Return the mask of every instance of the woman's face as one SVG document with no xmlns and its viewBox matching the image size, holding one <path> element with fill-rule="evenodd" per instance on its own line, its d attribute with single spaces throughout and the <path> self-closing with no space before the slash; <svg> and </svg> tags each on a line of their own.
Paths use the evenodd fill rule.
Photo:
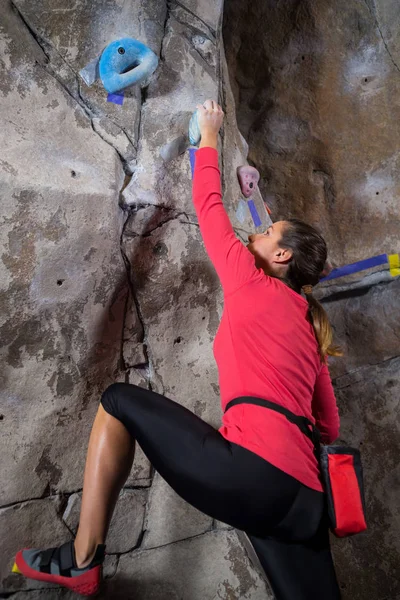
<svg viewBox="0 0 400 600">
<path fill-rule="evenodd" d="M 281 248 L 280 243 L 283 232 L 287 225 L 287 221 L 277 221 L 270 226 L 264 233 L 256 234 L 252 234 L 248 236 L 249 242 L 247 246 L 248 250 L 254 255 L 255 259 L 256 267 L 262 269 L 268 274 L 274 276 L 278 276 L 282 269 L 289 261 L 292 255 L 292 250 Z"/>
</svg>

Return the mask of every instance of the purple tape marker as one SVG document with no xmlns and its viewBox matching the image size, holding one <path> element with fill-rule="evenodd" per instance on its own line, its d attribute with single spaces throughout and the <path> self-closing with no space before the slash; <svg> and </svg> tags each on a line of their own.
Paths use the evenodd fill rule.
<svg viewBox="0 0 400 600">
<path fill-rule="evenodd" d="M 122 92 L 118 92 L 120 93 L 109 93 L 107 96 L 107 102 L 111 102 L 120 105 L 122 105 L 124 100 L 124 93 Z"/>
<path fill-rule="evenodd" d="M 330 280 L 339 277 L 354 273 L 377 266 L 388 263 L 388 258 L 387 254 L 382 254 L 377 256 L 366 259 L 340 267 L 333 269 L 328 275 L 324 277 L 319 280 L 320 282 Z"/>
<path fill-rule="evenodd" d="M 255 226 L 256 227 L 260 226 L 262 223 L 253 200 L 249 199 L 248 202 L 249 209 L 254 222 Z"/>
<path fill-rule="evenodd" d="M 197 149 L 195 148 L 189 148 L 189 155 L 191 168 L 192 180 L 193 178 L 195 165 L 195 161 Z"/>
</svg>

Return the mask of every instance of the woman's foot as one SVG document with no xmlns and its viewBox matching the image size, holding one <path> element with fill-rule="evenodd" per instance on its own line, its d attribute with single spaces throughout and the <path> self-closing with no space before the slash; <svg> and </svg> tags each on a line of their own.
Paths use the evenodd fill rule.
<svg viewBox="0 0 400 600">
<path fill-rule="evenodd" d="M 105 553 L 105 545 L 98 545 L 94 556 L 90 563 L 84 568 L 78 568 L 76 562 L 74 547 L 74 542 L 70 541 L 57 548 L 53 548 L 45 550 L 25 549 L 18 552 L 16 556 L 13 572 L 18 572 L 26 577 L 37 580 L 58 584 L 68 588 L 75 592 L 85 596 L 89 596 L 94 594 L 98 591 L 101 580 L 102 562 L 103 564 Z"/>
</svg>

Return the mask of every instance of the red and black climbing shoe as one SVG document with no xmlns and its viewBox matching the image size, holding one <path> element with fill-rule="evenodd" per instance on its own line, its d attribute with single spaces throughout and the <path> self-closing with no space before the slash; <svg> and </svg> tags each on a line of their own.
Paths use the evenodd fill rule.
<svg viewBox="0 0 400 600">
<path fill-rule="evenodd" d="M 104 560 L 105 552 L 105 545 L 98 545 L 94 556 L 90 564 L 84 568 L 78 568 L 75 559 L 74 542 L 70 541 L 57 548 L 52 548 L 45 550 L 27 549 L 19 551 L 16 556 L 13 572 L 18 572 L 28 578 L 57 584 L 66 587 L 75 592 L 84 596 L 90 596 L 96 594 L 99 588 L 101 580 L 102 564 Z"/>
</svg>

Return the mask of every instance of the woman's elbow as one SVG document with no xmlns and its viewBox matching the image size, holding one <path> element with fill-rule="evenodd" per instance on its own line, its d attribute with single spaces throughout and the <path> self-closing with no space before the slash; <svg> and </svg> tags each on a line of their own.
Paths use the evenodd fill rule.
<svg viewBox="0 0 400 600">
<path fill-rule="evenodd" d="M 332 444 L 339 438 L 340 430 L 339 425 L 336 426 L 331 428 L 321 437 L 323 443 L 328 444 Z"/>
</svg>

